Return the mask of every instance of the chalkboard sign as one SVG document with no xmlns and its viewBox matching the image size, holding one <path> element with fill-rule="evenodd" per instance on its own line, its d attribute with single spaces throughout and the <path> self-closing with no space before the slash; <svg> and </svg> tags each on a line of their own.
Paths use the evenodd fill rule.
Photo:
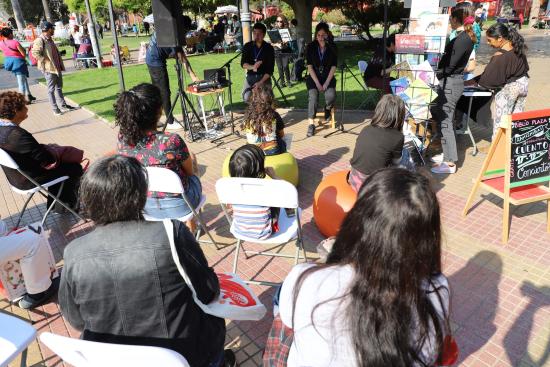
<svg viewBox="0 0 550 367">
<path fill-rule="evenodd" d="M 535 116 L 531 113 L 520 113 L 512 116 L 511 129 L 511 150 L 510 173 L 510 188 L 550 181 L 550 114 L 543 116 Z"/>
</svg>

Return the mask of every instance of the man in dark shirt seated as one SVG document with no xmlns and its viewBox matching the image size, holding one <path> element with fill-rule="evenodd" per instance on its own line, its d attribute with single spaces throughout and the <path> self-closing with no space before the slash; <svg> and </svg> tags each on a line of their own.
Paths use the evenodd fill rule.
<svg viewBox="0 0 550 367">
<path fill-rule="evenodd" d="M 146 62 L 151 79 L 152 84 L 156 86 L 160 89 L 163 102 L 163 107 L 166 118 L 167 128 L 170 128 L 173 123 L 173 117 L 170 113 L 171 107 L 171 100 L 168 74 L 166 64 L 166 59 L 173 57 L 177 57 L 182 64 L 189 75 L 194 82 L 200 81 L 192 69 L 189 63 L 182 47 L 160 47 L 157 42 L 156 31 L 151 37 L 149 45 L 146 52 Z M 184 16 L 182 21 L 190 25 L 192 19 Z"/>
<path fill-rule="evenodd" d="M 247 70 L 247 74 L 244 83 L 242 95 L 244 102 L 248 102 L 252 90 L 256 85 L 260 85 L 266 83 L 271 86 L 271 77 L 274 71 L 274 49 L 270 44 L 264 41 L 267 29 L 265 25 L 261 23 L 256 23 L 253 27 L 253 40 L 244 45 L 241 60 L 241 65 L 243 69 Z"/>
<path fill-rule="evenodd" d="M 388 75 L 385 79 L 383 76 L 385 69 L 387 74 L 389 72 L 389 68 L 395 64 L 395 34 L 391 34 L 386 40 L 386 61 L 384 64 L 384 50 L 381 44 L 375 51 L 365 71 L 364 76 L 365 84 L 369 87 L 382 90 L 386 93 L 391 93 L 390 82 L 392 80 Z"/>
</svg>

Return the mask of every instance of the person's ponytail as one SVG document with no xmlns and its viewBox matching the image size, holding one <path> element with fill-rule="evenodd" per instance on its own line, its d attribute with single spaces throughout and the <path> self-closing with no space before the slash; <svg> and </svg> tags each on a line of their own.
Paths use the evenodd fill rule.
<svg viewBox="0 0 550 367">
<path fill-rule="evenodd" d="M 471 23 L 467 23 L 469 24 L 464 24 L 464 30 L 474 44 L 474 45 L 478 42 L 477 37 L 474 31 L 473 26 Z"/>
<path fill-rule="evenodd" d="M 159 116 L 159 112 L 162 106 L 162 101 L 159 88 L 150 84 L 143 83 L 127 91 L 120 93 L 114 105 L 115 115 L 115 125 L 119 126 L 119 130 L 120 136 L 123 142 L 129 145 L 136 145 L 145 135 L 146 131 L 155 129 Z"/>
<path fill-rule="evenodd" d="M 527 47 L 524 39 L 515 28 L 502 23 L 498 23 L 493 25 L 487 29 L 486 34 L 489 37 L 497 39 L 502 38 L 511 42 L 514 51 L 517 55 L 521 57 L 526 56 Z"/>
<path fill-rule="evenodd" d="M 507 38 L 512 44 L 515 53 L 519 56 L 526 56 L 527 46 L 523 37 L 517 30 L 513 27 L 508 26 L 509 33 Z"/>
</svg>

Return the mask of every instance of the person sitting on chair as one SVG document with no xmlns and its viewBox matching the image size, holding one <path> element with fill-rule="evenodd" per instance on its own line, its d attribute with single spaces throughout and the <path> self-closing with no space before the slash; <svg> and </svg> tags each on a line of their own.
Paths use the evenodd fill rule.
<svg viewBox="0 0 550 367">
<path fill-rule="evenodd" d="M 266 239 L 279 230 L 278 221 L 280 208 L 271 208 L 263 206 L 247 205 L 235 205 L 232 206 L 233 214 L 233 226 L 235 231 L 242 236 L 258 239 Z M 265 155 L 263 150 L 256 145 L 252 144 L 247 144 L 237 149 L 230 158 L 229 167 L 230 177 L 253 178 L 265 178 L 268 176 L 274 179 L 278 179 L 272 167 L 265 167 Z"/>
<path fill-rule="evenodd" d="M 64 318 L 76 329 L 82 332 L 82 339 L 105 343 L 156 346 L 171 349 L 183 355 L 191 366 L 223 366 L 224 357 L 234 357 L 230 351 L 224 353 L 225 320 L 205 313 L 195 302 L 188 286 L 179 274 L 171 252 L 171 247 L 163 222 L 145 222 L 142 214 L 147 198 L 147 178 L 143 167 L 135 158 L 117 155 L 103 158 L 91 165 L 82 181 L 81 196 L 85 215 L 95 223 L 95 230 L 69 243 L 64 252 L 64 267 L 61 277 L 59 291 L 59 305 Z M 181 265 L 190 278 L 198 298 L 206 305 L 216 299 L 220 291 L 218 278 L 192 234 L 183 224 L 173 220 L 174 243 Z"/>
<path fill-rule="evenodd" d="M 49 187 L 48 190 L 59 197 L 67 205 L 74 208 L 77 204 L 77 193 L 80 179 L 83 173 L 82 165 L 75 163 L 69 163 L 57 162 L 53 154 L 43 145 L 38 143 L 34 137 L 26 130 L 19 126 L 28 116 L 28 110 L 24 96 L 18 92 L 8 91 L 0 94 L 0 148 L 6 151 L 18 165 L 21 171 L 40 184 L 49 182 L 64 175 L 70 177 L 61 183 Z M 8 180 L 11 185 L 21 190 L 30 190 L 36 186 L 16 170 L 2 166 Z M 49 195 L 46 203 L 48 207 L 54 201 Z M 55 208 L 54 210 L 64 211 L 63 207 Z M 63 191 L 59 192 L 63 183 Z"/>
<path fill-rule="evenodd" d="M 351 171 L 348 178 L 349 183 L 355 192 L 358 192 L 366 178 L 377 170 L 399 164 L 401 160 L 404 142 L 404 136 L 402 132 L 406 111 L 404 102 L 399 96 L 388 94 L 383 96 L 377 105 L 370 125 L 364 128 L 360 133 L 356 141 L 353 156 L 350 162 L 351 166 Z"/>
<path fill-rule="evenodd" d="M 187 197 L 194 209 L 199 205 L 202 195 L 202 186 L 197 174 L 196 162 L 182 138 L 178 134 L 166 132 L 157 131 L 157 127 L 162 111 L 162 98 L 159 89 L 152 84 L 142 83 L 131 89 L 120 94 L 115 104 L 115 124 L 120 127 L 117 149 L 118 153 L 127 156 L 136 157 L 144 166 L 158 166 L 167 168 L 177 173 L 181 180 Z M 181 195 L 157 192 L 150 192 L 145 207 L 145 213 L 156 218 L 180 218 L 189 214 L 191 210 Z M 195 231 L 195 223 L 192 219 L 187 224 L 191 230 Z"/>
<path fill-rule="evenodd" d="M 78 50 L 77 55 L 77 59 L 82 58 L 89 58 L 94 56 L 91 41 L 87 31 L 85 31 L 85 32 L 82 36 L 81 43 Z M 89 60 L 83 60 L 84 63 L 86 68 L 89 68 L 90 64 Z"/>
<path fill-rule="evenodd" d="M 256 145 L 262 149 L 266 155 L 274 155 L 286 152 L 286 144 L 283 139 L 284 135 L 284 123 L 281 117 L 274 108 L 274 97 L 272 89 L 264 84 L 253 89 L 251 98 L 244 114 L 242 128 L 246 134 L 247 143 Z"/>
<path fill-rule="evenodd" d="M 271 77 L 274 71 L 274 49 L 272 45 L 264 41 L 267 29 L 265 25 L 261 23 L 256 23 L 253 27 L 253 40 L 244 45 L 242 52 L 241 65 L 247 72 L 243 87 L 242 97 L 244 102 L 247 104 L 251 94 L 252 88 L 266 83 L 271 88 Z"/>
<path fill-rule="evenodd" d="M 315 132 L 314 120 L 316 116 L 318 105 L 319 93 L 324 91 L 325 101 L 325 121 L 329 120 L 331 116 L 331 111 L 334 105 L 336 98 L 336 81 L 335 76 L 337 64 L 337 52 L 336 45 L 328 41 L 330 33 L 328 24 L 324 23 L 320 23 L 316 26 L 315 33 L 315 40 L 308 45 L 306 55 L 308 71 L 309 75 L 306 80 L 306 85 L 308 89 L 308 117 L 309 125 L 307 135 L 309 137 L 313 136 Z"/>
<path fill-rule="evenodd" d="M 10 261 L 19 261 L 27 293 L 18 302 L 18 306 L 23 309 L 31 309 L 39 306 L 45 303 L 57 293 L 59 283 L 56 281 L 52 281 L 48 250 L 45 246 L 47 246 L 40 238 L 40 234 L 31 229 L 27 229 L 13 233 L 8 236 L 8 228 L 4 222 L 0 219 L 0 265 Z"/>
<path fill-rule="evenodd" d="M 371 59 L 368 64 L 363 76 L 366 85 L 369 87 L 381 90 L 387 94 L 391 93 L 390 82 L 393 78 L 388 75 L 384 78 L 384 73 L 389 74 L 390 69 L 395 63 L 395 34 L 391 34 L 386 40 L 386 61 L 384 64 L 384 51 L 383 47 L 378 47 L 375 51 Z"/>
</svg>

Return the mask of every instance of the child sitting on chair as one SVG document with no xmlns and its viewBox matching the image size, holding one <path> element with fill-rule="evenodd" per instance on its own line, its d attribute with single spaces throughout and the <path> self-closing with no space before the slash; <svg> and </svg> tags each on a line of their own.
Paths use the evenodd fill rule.
<svg viewBox="0 0 550 367">
<path fill-rule="evenodd" d="M 253 144 L 259 147 L 264 151 L 265 155 L 276 155 L 286 152 L 286 144 L 283 139 L 284 133 L 284 123 L 280 115 L 275 111 L 274 104 L 274 96 L 271 87 L 265 84 L 261 84 L 253 88 L 251 97 L 245 112 L 241 128 L 245 131 L 248 144 Z"/>
<path fill-rule="evenodd" d="M 277 232 L 278 228 L 277 219 L 278 221 L 279 208 L 271 208 L 263 206 L 243 205 L 232 205 L 233 213 L 233 226 L 235 231 L 243 236 L 262 240 L 270 237 L 272 233 Z M 266 178 L 266 175 L 274 179 L 278 179 L 272 167 L 265 167 L 265 155 L 263 150 L 255 144 L 247 144 L 237 149 L 230 158 L 229 167 L 230 177 Z"/>
</svg>

